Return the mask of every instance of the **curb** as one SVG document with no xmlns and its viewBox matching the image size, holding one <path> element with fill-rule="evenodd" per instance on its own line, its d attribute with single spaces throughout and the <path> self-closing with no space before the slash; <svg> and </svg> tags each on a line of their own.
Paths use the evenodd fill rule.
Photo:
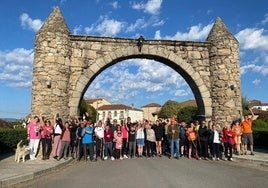
<svg viewBox="0 0 268 188">
<path fill-rule="evenodd" d="M 4 188 L 14 186 L 17 184 L 22 183 L 29 181 L 31 181 L 37 178 L 42 176 L 43 175 L 50 173 L 52 171 L 54 171 L 64 167 L 68 164 L 74 161 L 73 159 L 69 159 L 68 161 L 65 161 L 53 167 L 48 168 L 43 170 L 38 171 L 26 174 L 24 174 L 17 176 L 10 177 L 0 180 L 0 188 Z"/>
<path fill-rule="evenodd" d="M 243 158 L 237 157 L 233 157 L 234 159 L 244 162 L 248 162 L 252 164 L 258 165 L 266 167 L 268 167 L 268 161 L 264 160 L 256 159 Z"/>
</svg>

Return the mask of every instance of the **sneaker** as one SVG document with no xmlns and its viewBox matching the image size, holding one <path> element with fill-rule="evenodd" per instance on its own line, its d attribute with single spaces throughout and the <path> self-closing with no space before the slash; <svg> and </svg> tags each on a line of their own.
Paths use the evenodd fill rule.
<svg viewBox="0 0 268 188">
<path fill-rule="evenodd" d="M 107 160 L 109 158 L 106 156 L 105 155 L 104 160 Z"/>
<path fill-rule="evenodd" d="M 112 156 L 111 159 L 113 161 L 116 159 Z"/>
<path fill-rule="evenodd" d="M 124 155 L 123 158 L 128 159 L 128 156 L 126 155 Z"/>
<path fill-rule="evenodd" d="M 220 159 L 218 158 L 215 159 L 218 161 L 220 161 Z"/>
<path fill-rule="evenodd" d="M 224 161 L 227 161 L 227 158 L 224 158 Z"/>
<path fill-rule="evenodd" d="M 124 159 L 122 158 L 124 157 L 120 157 L 120 160 Z"/>
<path fill-rule="evenodd" d="M 215 157 L 213 157 L 212 160 L 215 161 Z"/>
<path fill-rule="evenodd" d="M 233 161 L 233 158 L 228 159 L 231 161 Z"/>
<path fill-rule="evenodd" d="M 252 151 L 251 154 L 251 155 L 255 155 Z"/>
</svg>

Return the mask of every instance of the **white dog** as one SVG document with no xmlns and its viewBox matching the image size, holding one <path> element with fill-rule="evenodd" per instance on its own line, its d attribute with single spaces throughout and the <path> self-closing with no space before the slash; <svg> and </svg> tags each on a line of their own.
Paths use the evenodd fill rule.
<svg viewBox="0 0 268 188">
<path fill-rule="evenodd" d="M 21 146 L 22 140 L 17 144 L 17 147 L 15 155 L 15 162 L 19 163 L 21 158 L 22 158 L 23 162 L 25 162 L 25 155 L 26 157 L 29 153 L 29 149 L 30 150 L 28 146 L 25 145 Z"/>
</svg>

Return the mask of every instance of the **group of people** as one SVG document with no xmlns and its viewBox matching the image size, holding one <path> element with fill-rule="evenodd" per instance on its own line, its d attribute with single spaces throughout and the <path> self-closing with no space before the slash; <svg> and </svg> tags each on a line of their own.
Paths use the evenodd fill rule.
<svg viewBox="0 0 268 188">
<path fill-rule="evenodd" d="M 34 117 L 32 121 L 27 126 L 27 139 L 29 139 L 30 153 L 30 159 L 35 161 L 41 140 L 42 150 L 42 159 L 46 160 L 52 157 L 57 160 L 66 159 L 69 157 L 77 158 L 78 162 L 83 159 L 92 161 L 112 159 L 113 160 L 121 160 L 125 158 L 139 158 L 144 157 L 151 158 L 156 156 L 160 157 L 166 155 L 171 159 L 178 159 L 182 157 L 201 159 L 224 160 L 232 160 L 233 151 L 238 155 L 243 154 L 247 154 L 248 144 L 250 147 L 250 154 L 254 156 L 253 149 L 252 122 L 255 118 L 254 114 L 251 109 L 251 117 L 245 115 L 243 120 L 235 120 L 230 124 L 227 122 L 222 126 L 211 121 L 193 122 L 187 125 L 185 122 L 176 121 L 175 118 L 167 119 L 159 119 L 154 122 L 146 120 L 133 123 L 130 117 L 119 122 L 115 118 L 112 122 L 108 119 L 107 121 L 100 120 L 94 125 L 88 118 L 80 120 L 76 117 L 72 120 L 66 121 L 64 124 L 58 114 L 55 115 L 53 124 L 50 120 L 43 120 L 42 115 Z"/>
</svg>

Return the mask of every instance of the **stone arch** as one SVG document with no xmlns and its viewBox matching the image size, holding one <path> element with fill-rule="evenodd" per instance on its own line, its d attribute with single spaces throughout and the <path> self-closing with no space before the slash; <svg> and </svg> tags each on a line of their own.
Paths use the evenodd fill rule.
<svg viewBox="0 0 268 188">
<path fill-rule="evenodd" d="M 209 90 L 204 83 L 202 78 L 199 73 L 195 71 L 193 67 L 184 60 L 178 55 L 171 51 L 169 51 L 163 48 L 151 48 L 149 53 L 142 53 L 138 52 L 136 46 L 130 46 L 124 51 L 118 49 L 96 60 L 97 68 L 95 64 L 89 67 L 83 71 L 83 73 L 78 80 L 73 94 L 70 98 L 70 104 L 69 102 L 70 112 L 71 117 L 77 113 L 77 108 L 88 86 L 98 74 L 108 67 L 119 62 L 123 60 L 135 58 L 142 58 L 155 60 L 160 62 L 172 68 L 186 80 L 195 96 L 198 108 L 199 116 L 206 117 L 211 117 L 212 113 L 211 102 L 211 98 Z"/>
<path fill-rule="evenodd" d="M 32 94 L 32 102 L 31 113 L 38 114 L 41 110 L 47 118 L 52 118 L 55 112 L 59 112 L 64 120 L 75 114 L 80 100 L 88 86 L 98 74 L 106 68 L 116 63 L 127 59 L 138 58 L 152 59 L 165 64 L 173 69 L 181 75 L 190 86 L 197 102 L 199 110 L 199 114 L 205 118 L 210 118 L 219 122 L 230 121 L 241 116 L 242 110 L 240 76 L 239 43 L 224 24 L 220 18 L 217 18 L 205 42 L 165 40 L 146 40 L 143 38 L 136 39 L 86 36 L 72 35 L 59 9 L 55 8 L 36 35 L 35 42 L 34 64 L 33 71 Z"/>
</svg>

